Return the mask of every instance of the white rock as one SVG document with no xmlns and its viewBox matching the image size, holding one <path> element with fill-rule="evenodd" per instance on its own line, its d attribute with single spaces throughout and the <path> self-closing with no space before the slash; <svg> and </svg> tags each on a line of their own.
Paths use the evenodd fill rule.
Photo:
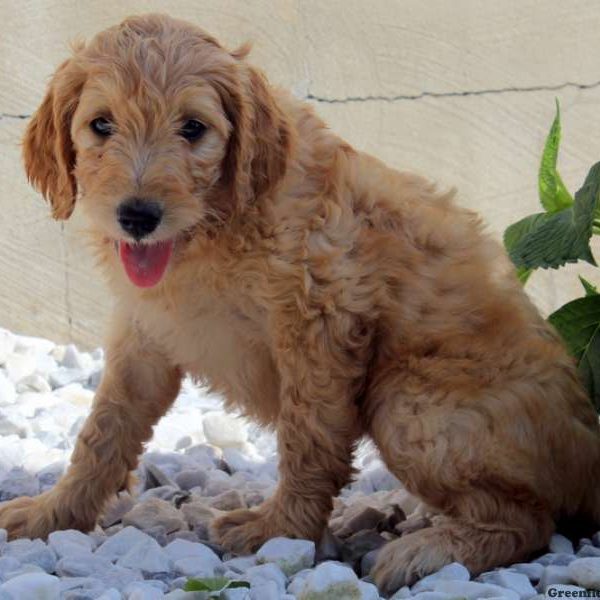
<svg viewBox="0 0 600 600">
<path fill-rule="evenodd" d="M 408 598 L 419 600 L 457 600 L 456 595 L 439 592 L 430 591 L 426 591 L 417 594 L 414 596 L 408 596 Z M 390 600 L 398 600 L 399 596 L 398 598 L 395 594 Z"/>
<path fill-rule="evenodd" d="M 15 599 L 32 600 L 58 600 L 60 593 L 60 586 L 58 578 L 44 573 L 32 573 L 18 576 L 6 582 L 0 586 L 0 591 L 6 592 L 12 595 Z"/>
<path fill-rule="evenodd" d="M 59 558 L 71 555 L 79 556 L 83 553 L 90 552 L 95 548 L 94 540 L 88 536 L 77 530 L 62 530 L 50 533 L 48 539 L 48 545 L 55 551 Z"/>
<path fill-rule="evenodd" d="M 569 575 L 575 583 L 587 589 L 600 590 L 600 557 L 579 558 L 569 564 L 568 569 Z"/>
<path fill-rule="evenodd" d="M 55 348 L 56 344 L 49 340 L 43 338 L 31 336 L 21 336 L 16 336 L 15 352 L 24 353 L 28 352 L 41 355 L 48 354 Z"/>
<path fill-rule="evenodd" d="M 247 440 L 247 434 L 246 427 L 242 420 L 222 412 L 213 411 L 205 414 L 203 418 L 203 428 L 205 437 L 209 443 L 222 448 L 243 445 Z"/>
<path fill-rule="evenodd" d="M 361 595 L 361 600 L 379 600 L 379 593 L 376 586 L 372 584 L 363 581 L 359 581 L 358 584 Z"/>
<path fill-rule="evenodd" d="M 520 600 L 520 596 L 517 592 L 494 585 L 467 581 L 439 580 L 436 585 L 434 591 L 450 594 L 470 600 L 478 600 L 484 598 L 503 598 L 506 600 Z"/>
<path fill-rule="evenodd" d="M 272 563 L 269 563 L 249 568 L 244 575 L 244 579 L 250 583 L 252 587 L 258 587 L 262 582 L 271 581 L 276 583 L 278 589 L 281 594 L 285 593 L 286 584 L 287 580 L 285 575 L 277 565 Z"/>
<path fill-rule="evenodd" d="M 142 582 L 136 582 L 127 586 L 124 595 L 127 600 L 162 600 L 164 596 L 163 592 L 157 588 L 149 584 Z"/>
<path fill-rule="evenodd" d="M 95 600 L 122 600 L 122 596 L 120 592 L 116 589 L 114 588 L 110 588 Z"/>
<path fill-rule="evenodd" d="M 102 580 L 107 588 L 113 587 L 121 591 L 134 582 L 139 581 L 143 581 L 143 577 L 141 571 L 137 569 L 131 569 L 113 565 L 111 568 L 104 572 L 96 575 L 98 579 Z"/>
<path fill-rule="evenodd" d="M 501 569 L 492 573 L 490 577 L 486 579 L 486 583 L 491 583 L 517 592 L 522 600 L 528 599 L 536 594 L 536 590 L 531 584 L 529 579 L 525 574 L 514 572 L 508 569 Z"/>
<path fill-rule="evenodd" d="M 405 586 L 401 588 L 389 599 L 392 600 L 404 600 L 413 597 L 410 590 L 409 586 Z M 430 593 L 428 592 L 422 592 L 425 593 Z"/>
<path fill-rule="evenodd" d="M 445 566 L 440 570 L 425 577 L 415 584 L 411 590 L 412 594 L 416 594 L 421 592 L 434 590 L 437 583 L 442 580 L 469 581 L 470 577 L 469 571 L 460 563 L 455 562 Z"/>
<path fill-rule="evenodd" d="M 275 581 L 269 580 L 263 580 L 251 586 L 250 592 L 249 596 L 250 600 L 281 600 L 282 593 Z"/>
<path fill-rule="evenodd" d="M 530 580 L 536 582 L 540 580 L 544 571 L 544 567 L 538 563 L 518 563 L 511 566 L 511 570 L 512 569 L 527 576 Z"/>
<path fill-rule="evenodd" d="M 206 577 L 212 577 L 215 575 L 214 568 L 207 564 L 202 563 L 197 557 L 188 557 L 186 558 L 182 558 L 174 561 L 174 570 L 179 574 L 189 577 L 195 577 L 199 578 Z"/>
<path fill-rule="evenodd" d="M 8 378 L 2 370 L 0 370 L 0 406 L 4 406 L 13 404 L 16 400 L 17 397 L 14 383 Z"/>
<path fill-rule="evenodd" d="M 232 570 L 238 573 L 244 573 L 248 569 L 254 566 L 256 566 L 257 562 L 255 554 L 248 556 L 242 556 L 233 558 L 223 562 L 223 568 L 227 570 Z"/>
<path fill-rule="evenodd" d="M 13 353 L 6 358 L 5 365 L 6 371 L 9 378 L 14 383 L 16 383 L 24 377 L 34 373 L 36 366 L 36 360 L 34 356 L 30 354 L 21 354 Z"/>
<path fill-rule="evenodd" d="M 328 561 L 320 564 L 305 578 L 303 587 L 298 596 L 298 600 L 310 600 L 313 598 L 319 598 L 318 593 L 324 596 L 326 592 L 333 597 L 343 598 L 347 600 L 360 600 L 362 595 L 359 585 L 359 581 L 355 573 L 350 567 L 332 561 Z"/>
<path fill-rule="evenodd" d="M 149 538 L 141 541 L 131 547 L 129 551 L 117 560 L 117 565 L 122 567 L 134 569 L 140 569 L 146 577 L 170 572 L 172 568 L 171 561 L 166 553 L 154 539 L 149 537 Z"/>
<path fill-rule="evenodd" d="M 250 600 L 250 590 L 246 588 L 230 588 L 232 589 L 227 589 L 220 593 L 220 600 Z"/>
<path fill-rule="evenodd" d="M 88 377 L 87 372 L 80 369 L 73 369 L 62 367 L 60 367 L 49 374 L 49 383 L 54 388 L 61 388 L 74 383 L 81 383 L 86 381 Z"/>
<path fill-rule="evenodd" d="M 181 539 L 177 539 L 169 543 L 165 548 L 165 552 L 172 561 L 175 561 L 186 558 L 194 558 L 204 566 L 205 565 L 210 569 L 215 569 L 221 565 L 221 560 L 211 548 L 200 543 L 196 543 Z"/>
<path fill-rule="evenodd" d="M 112 565 L 109 559 L 94 555 L 88 550 L 83 550 L 77 555 L 72 553 L 59 560 L 56 566 L 56 573 L 62 577 L 92 577 L 100 574 L 111 568 Z"/>
<path fill-rule="evenodd" d="M 3 556 L 7 556 L 15 558 L 23 564 L 32 564 L 38 566 L 48 573 L 54 572 L 56 565 L 56 556 L 53 550 L 47 547 L 42 540 L 17 539 L 4 545 L 1 550 Z"/>
<path fill-rule="evenodd" d="M 564 536 L 559 534 L 553 534 L 550 541 L 549 545 L 549 549 L 551 553 L 559 553 L 574 554 L 574 548 L 572 542 Z"/>
<path fill-rule="evenodd" d="M 541 591 L 545 591 L 548 586 L 552 584 L 569 584 L 574 583 L 569 572 L 568 566 L 556 565 L 550 565 L 545 568 L 539 583 L 538 588 Z"/>
<path fill-rule="evenodd" d="M 84 353 L 80 353 L 76 346 L 69 344 L 64 350 L 61 362 L 61 365 L 68 368 L 86 370 L 92 366 L 93 362 L 90 356 Z"/>
<path fill-rule="evenodd" d="M 45 378 L 39 374 L 35 373 L 21 378 L 16 387 L 17 393 L 22 393 L 30 391 L 47 394 L 51 392 L 52 390 L 51 386 Z"/>
<path fill-rule="evenodd" d="M 106 540 L 96 551 L 95 554 L 108 559 L 114 562 L 119 558 L 124 555 L 136 544 L 151 538 L 143 532 L 133 527 L 126 527 Z"/>
<path fill-rule="evenodd" d="M 14 351 L 16 342 L 15 337 L 12 333 L 4 329 L 0 329 L 0 365 L 4 364 L 8 356 Z"/>
<path fill-rule="evenodd" d="M 288 577 L 304 569 L 312 567 L 314 564 L 316 551 L 314 542 L 305 540 L 300 540 L 278 537 L 267 541 L 258 551 L 256 557 L 257 563 L 276 563 Z"/>
</svg>

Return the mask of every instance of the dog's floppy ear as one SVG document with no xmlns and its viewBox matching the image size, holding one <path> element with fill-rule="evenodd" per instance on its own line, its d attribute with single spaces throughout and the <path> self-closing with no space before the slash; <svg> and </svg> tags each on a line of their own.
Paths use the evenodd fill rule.
<svg viewBox="0 0 600 600">
<path fill-rule="evenodd" d="M 235 57 L 239 60 L 237 81 L 229 81 L 221 94 L 228 117 L 232 124 L 232 130 L 223 167 L 223 183 L 229 200 L 235 202 L 234 211 L 241 211 L 256 198 L 271 190 L 278 182 L 285 172 L 290 144 L 290 128 L 285 115 L 277 103 L 264 76 L 258 71 L 241 60 L 247 51 L 241 49 Z"/>
<path fill-rule="evenodd" d="M 73 211 L 77 192 L 76 182 L 73 173 L 75 162 L 75 154 L 70 133 L 71 120 L 78 103 L 83 81 L 82 75 L 72 67 L 72 58 L 60 66 L 50 82 L 45 98 L 28 125 L 23 142 L 23 155 L 27 178 L 52 206 L 52 214 L 55 219 L 67 219 Z"/>
</svg>

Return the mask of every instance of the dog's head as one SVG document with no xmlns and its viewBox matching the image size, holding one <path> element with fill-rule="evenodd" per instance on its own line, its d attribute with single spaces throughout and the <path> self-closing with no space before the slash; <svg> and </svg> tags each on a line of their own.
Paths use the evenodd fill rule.
<svg viewBox="0 0 600 600">
<path fill-rule="evenodd" d="M 24 142 L 24 159 L 28 177 L 50 203 L 55 219 L 66 219 L 71 215 L 77 198 L 97 233 L 116 245 L 130 279 L 139 286 L 152 286 L 162 278 L 174 246 L 199 227 L 217 227 L 240 214 L 276 185 L 285 171 L 289 139 L 289 128 L 262 75 L 245 62 L 246 48 L 229 53 L 212 36 L 187 23 L 163 16 L 151 15 L 131 18 L 97 35 L 87 46 L 81 44 L 53 76 L 46 96 L 27 129 Z"/>
</svg>

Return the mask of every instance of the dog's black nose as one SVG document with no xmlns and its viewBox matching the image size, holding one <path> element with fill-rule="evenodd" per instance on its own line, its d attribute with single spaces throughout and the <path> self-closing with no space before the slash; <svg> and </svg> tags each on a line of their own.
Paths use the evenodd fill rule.
<svg viewBox="0 0 600 600">
<path fill-rule="evenodd" d="M 117 212 L 117 217 L 122 229 L 133 237 L 137 242 L 154 231 L 158 226 L 162 218 L 163 213 L 163 209 L 160 203 L 154 200 L 150 200 L 138 198 L 129 198 L 121 203 L 118 207 Z"/>
</svg>

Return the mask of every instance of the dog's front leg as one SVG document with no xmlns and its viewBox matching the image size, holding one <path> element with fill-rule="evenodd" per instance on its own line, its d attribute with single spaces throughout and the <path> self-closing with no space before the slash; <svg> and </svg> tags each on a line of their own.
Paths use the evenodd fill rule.
<svg viewBox="0 0 600 600">
<path fill-rule="evenodd" d="M 235 510 L 217 519 L 212 526 L 212 538 L 227 549 L 240 553 L 255 551 L 265 540 L 277 536 L 293 537 L 318 540 L 332 509 L 333 499 L 348 482 L 352 473 L 351 461 L 354 445 L 361 433 L 355 397 L 361 384 L 364 365 L 359 341 L 354 354 L 331 337 L 332 325 L 324 321 L 309 323 L 300 335 L 294 335 L 292 326 L 278 328 L 286 337 L 280 341 L 276 358 L 281 377 L 281 408 L 277 423 L 280 481 L 274 495 L 255 510 Z"/>
<path fill-rule="evenodd" d="M 10 537 L 46 537 L 52 530 L 73 528 L 85 531 L 93 528 L 108 499 L 120 490 L 127 488 L 131 470 L 135 468 L 144 443 L 151 437 L 153 426 L 169 407 L 178 394 L 181 377 L 180 373 L 154 345 L 143 336 L 127 315 L 119 315 L 113 321 L 113 330 L 107 350 L 106 368 L 90 414 L 79 435 L 68 471 L 53 489 L 37 497 L 21 497 L 0 506 L 0 527 L 7 529 Z"/>
</svg>

